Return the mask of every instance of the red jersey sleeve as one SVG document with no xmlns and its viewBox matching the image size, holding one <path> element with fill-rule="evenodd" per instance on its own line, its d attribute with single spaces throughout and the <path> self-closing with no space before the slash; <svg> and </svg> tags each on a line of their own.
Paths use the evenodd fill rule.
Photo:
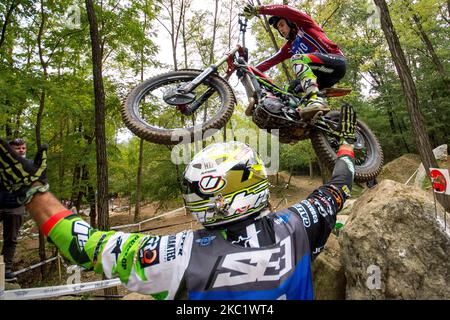
<svg viewBox="0 0 450 320">
<path fill-rule="evenodd" d="M 289 43 L 285 43 L 278 52 L 271 57 L 265 60 L 257 65 L 256 68 L 262 72 L 266 71 L 275 65 L 291 57 L 293 55 L 289 51 L 290 46 Z"/>
</svg>

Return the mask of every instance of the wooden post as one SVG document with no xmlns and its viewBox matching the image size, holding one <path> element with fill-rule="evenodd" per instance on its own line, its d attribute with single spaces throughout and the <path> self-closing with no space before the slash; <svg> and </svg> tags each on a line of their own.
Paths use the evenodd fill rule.
<svg viewBox="0 0 450 320">
<path fill-rule="evenodd" d="M 3 300 L 4 298 L 5 280 L 5 266 L 2 254 L 0 257 L 0 300 Z"/>
<path fill-rule="evenodd" d="M 61 257 L 58 253 L 57 259 L 58 263 L 58 272 L 60 281 L 62 281 L 61 266 Z"/>
</svg>

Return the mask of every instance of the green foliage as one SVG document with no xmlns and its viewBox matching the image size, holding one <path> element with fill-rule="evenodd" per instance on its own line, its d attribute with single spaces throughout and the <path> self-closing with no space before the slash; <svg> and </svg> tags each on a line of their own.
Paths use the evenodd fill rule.
<svg viewBox="0 0 450 320">
<path fill-rule="evenodd" d="M 54 192 L 60 197 L 69 198 L 80 192 L 84 193 L 83 202 L 87 200 L 86 189 L 96 187 L 96 153 L 94 119 L 94 102 L 89 27 L 83 1 L 43 1 L 43 16 L 40 2 L 24 0 L 12 12 L 6 24 L 5 18 L 12 1 L 0 2 L 0 29 L 4 31 L 4 40 L 0 45 L 0 135 L 9 138 L 20 136 L 27 138 L 31 157 L 35 151 L 36 123 L 41 99 L 44 94 L 41 130 L 41 141 L 50 144 L 48 176 Z M 321 1 L 304 0 L 287 2 L 311 15 L 326 32 L 330 39 L 341 47 L 347 58 L 347 74 L 338 86 L 353 87 L 353 92 L 344 98 L 330 99 L 329 104 L 337 110 L 343 101 L 348 101 L 355 107 L 361 120 L 365 121 L 379 138 L 388 162 L 404 153 L 417 151 L 402 89 L 381 28 L 368 25 L 368 1 L 325 0 Z M 146 78 L 152 75 L 153 69 L 167 66 L 167 60 L 159 60 L 157 53 L 163 49 L 166 56 L 173 54 L 165 42 L 159 41 L 161 33 L 169 39 L 170 18 L 166 15 L 167 3 L 163 1 L 108 1 L 96 2 L 97 17 L 102 38 L 103 66 L 107 113 L 106 126 L 110 192 L 118 192 L 135 198 L 139 147 L 139 141 L 136 137 L 120 143 L 118 134 L 124 127 L 119 111 L 120 106 L 130 88 L 140 81 L 141 71 Z M 441 76 L 412 16 L 419 16 L 422 29 L 428 37 L 439 61 L 448 75 L 450 58 L 447 2 L 443 0 L 389 1 L 389 9 L 414 78 L 420 99 L 420 106 L 433 147 L 450 142 L 448 77 Z M 223 0 L 219 2 L 219 16 L 216 32 L 216 39 L 212 39 L 214 19 L 213 11 L 193 0 L 185 15 L 185 34 L 181 25 L 178 32 L 177 55 L 179 68 L 186 52 L 187 67 L 204 67 L 222 55 L 237 39 L 237 14 L 243 7 L 235 1 Z M 167 202 L 180 197 L 179 181 L 185 166 L 175 166 L 171 161 L 171 149 L 145 142 L 142 187 L 142 199 Z M 280 170 L 307 171 L 310 163 L 317 160 L 308 140 L 291 145 L 282 145 L 280 149 Z M 273 44 L 260 18 L 251 20 L 249 34 L 255 37 L 257 45 L 249 54 L 251 63 L 256 64 L 274 54 Z M 227 139 L 240 132 L 258 132 L 251 119 L 244 116 L 246 101 L 238 92 L 239 102 L 231 121 L 227 124 Z M 156 106 L 149 104 L 146 114 L 149 120 L 162 124 L 173 119 L 172 109 L 156 115 L 153 111 Z M 74 28 L 67 25 L 67 11 L 75 2 L 80 8 L 80 25 Z M 267 72 L 280 85 L 287 81 L 280 65 Z M 279 48 L 285 41 L 272 28 Z M 181 17 L 179 3 L 175 1 L 176 18 Z M 85 174 L 84 179 L 75 175 L 80 167 Z M 161 22 L 169 28 L 163 28 Z"/>
</svg>

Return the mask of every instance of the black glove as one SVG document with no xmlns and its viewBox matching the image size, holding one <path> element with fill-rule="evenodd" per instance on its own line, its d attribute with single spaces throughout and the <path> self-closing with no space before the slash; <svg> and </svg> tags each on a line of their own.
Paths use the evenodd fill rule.
<svg viewBox="0 0 450 320">
<path fill-rule="evenodd" d="M 354 144 L 355 140 L 356 119 L 357 121 L 356 113 L 351 105 L 346 103 L 341 106 L 341 110 L 340 115 L 339 122 L 336 128 L 332 130 L 334 134 L 340 137 L 340 143 Z"/>
<path fill-rule="evenodd" d="M 9 145 L 6 141 L 0 138 L 0 183 L 5 189 L 19 197 L 23 198 L 34 182 L 38 181 L 47 186 L 46 172 L 47 170 L 47 145 L 43 145 L 39 148 L 33 163 L 17 154 Z"/>
<path fill-rule="evenodd" d="M 298 94 L 302 92 L 303 90 L 301 85 L 301 81 L 300 79 L 296 79 L 292 81 L 290 81 L 290 82 L 287 89 L 289 93 L 290 92 L 296 94 Z"/>
</svg>

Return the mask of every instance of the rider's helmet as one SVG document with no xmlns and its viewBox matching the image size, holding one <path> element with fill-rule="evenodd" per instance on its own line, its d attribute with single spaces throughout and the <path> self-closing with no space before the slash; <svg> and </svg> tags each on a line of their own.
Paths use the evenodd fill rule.
<svg viewBox="0 0 450 320">
<path fill-rule="evenodd" d="M 247 145 L 243 143 L 234 141 L 226 143 L 217 143 L 210 145 L 197 154 L 185 170 L 183 184 L 184 189 L 183 196 L 187 211 L 191 212 L 196 219 L 206 227 L 220 226 L 243 219 L 264 209 L 268 206 L 269 190 L 266 169 L 258 154 Z"/>
<path fill-rule="evenodd" d="M 282 37 L 284 37 L 280 31 L 278 30 L 277 26 L 278 22 L 282 19 L 284 19 L 289 27 L 290 27 L 290 31 L 287 37 L 285 37 L 288 40 L 293 40 L 295 37 L 298 31 L 297 25 L 288 19 L 284 17 L 277 16 L 273 16 L 269 18 L 269 24 L 275 28 L 279 32 Z"/>
</svg>

